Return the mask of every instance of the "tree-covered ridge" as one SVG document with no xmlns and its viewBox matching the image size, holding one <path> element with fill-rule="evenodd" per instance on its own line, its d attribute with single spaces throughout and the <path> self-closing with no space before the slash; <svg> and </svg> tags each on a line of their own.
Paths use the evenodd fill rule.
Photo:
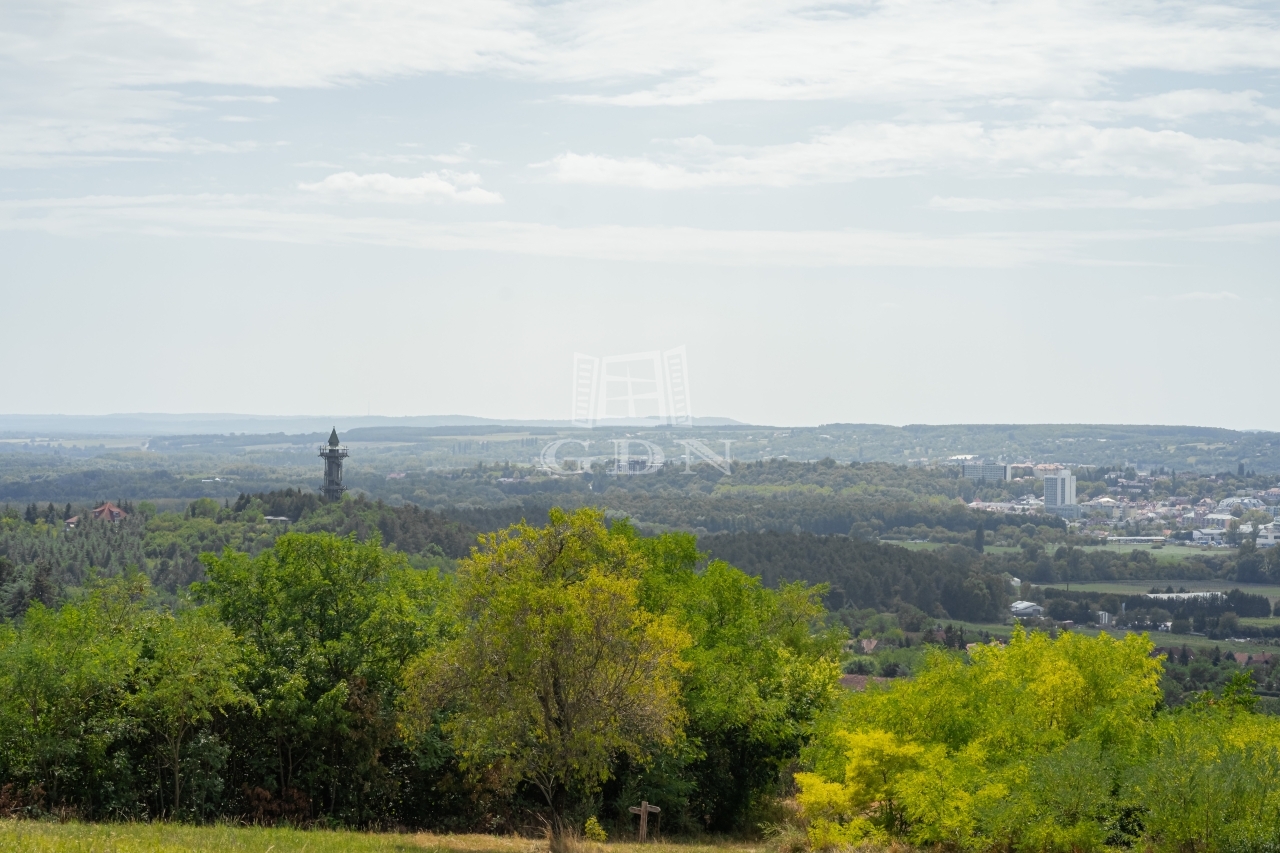
<svg viewBox="0 0 1280 853">
<path fill-rule="evenodd" d="M 287 530 L 352 534 L 361 542 L 376 536 L 420 568 L 437 567 L 448 570 L 473 547 L 481 530 L 492 530 L 523 521 L 545 525 L 552 507 L 532 511 L 526 506 L 441 512 L 356 498 L 323 505 L 313 493 L 291 490 L 241 496 L 233 503 L 199 498 L 180 513 L 156 513 L 154 506 L 143 502 L 132 516 L 117 524 L 90 520 L 68 531 L 58 519 L 69 512 L 87 515 L 86 508 L 28 507 L 29 522 L 14 508 L 0 519 L 0 613 L 16 618 L 34 600 L 50 605 L 77 592 L 92 576 L 109 577 L 132 565 L 148 576 L 159 593 L 172 598 L 205 576 L 201 555 L 230 548 L 255 555 L 268 548 Z M 859 537 L 765 530 L 701 536 L 701 547 L 747 569 L 772 588 L 789 579 L 828 585 L 827 604 L 836 611 L 870 608 L 895 611 L 905 603 L 935 617 L 999 622 L 1012 589 L 1005 581 L 1014 577 L 1044 585 L 1098 580 L 1215 579 L 1244 583 L 1280 579 L 1280 554 L 1255 550 L 1247 540 L 1238 551 L 1191 555 L 1173 562 L 1148 549 L 1123 552 L 1088 550 L 1054 518 L 1035 525 L 1026 517 L 979 514 L 986 544 L 1007 547 L 977 551 L 974 533 L 937 527 L 902 528 L 917 538 L 958 544 L 932 551 L 910 551 Z M 962 528 L 975 515 L 957 504 L 949 504 L 946 515 Z M 664 528 L 637 524 L 649 536 Z M 616 510 L 606 511 L 614 521 L 628 516 Z M 905 504 L 914 513 L 922 504 Z"/>
<path fill-rule="evenodd" d="M 313 493 L 289 489 L 266 494 L 243 495 L 233 503 L 204 498 L 193 501 L 180 513 L 160 513 L 147 501 L 137 506 L 134 512 L 116 523 L 93 519 L 88 507 L 28 507 L 29 522 L 15 507 L 0 515 L 0 616 L 18 617 L 33 600 L 50 606 L 67 595 L 74 595 L 92 579 L 117 576 L 128 566 L 144 573 L 158 592 L 172 599 L 206 576 L 201 555 L 230 549 L 255 554 L 270 548 L 281 534 L 292 528 L 302 532 L 325 531 L 343 535 L 354 533 L 361 542 L 375 537 L 406 555 L 418 567 L 445 566 L 468 553 L 478 532 L 464 524 L 411 505 L 395 507 L 359 499 L 323 506 Z M 65 518 L 80 516 L 75 527 L 66 527 Z M 266 519 L 292 519 L 296 524 Z"/>
<path fill-rule="evenodd" d="M 703 538 L 700 543 L 711 555 L 741 567 L 746 572 L 760 576 L 767 586 L 795 580 L 828 586 L 828 605 L 832 610 L 872 608 L 881 611 L 896 609 L 906 603 L 935 618 L 983 622 L 1002 621 L 1009 601 L 1006 579 L 987 569 L 982 558 L 971 549 L 956 547 L 940 552 L 911 551 L 890 545 L 842 537 L 818 537 L 799 534 L 762 533 L 758 534 L 732 534 Z"/>
<path fill-rule="evenodd" d="M 733 458 L 750 462 L 765 459 L 817 460 L 828 457 L 844 462 L 935 463 L 960 455 L 1096 466 L 1131 464 L 1141 469 L 1164 468 L 1208 474 L 1235 470 L 1242 461 L 1248 469 L 1273 475 L 1280 472 L 1280 436 L 1276 433 L 1187 426 L 1076 424 L 981 424 L 927 425 L 828 424 L 815 427 L 699 426 L 687 429 L 600 426 L 594 429 L 477 425 L 446 427 L 391 427 L 347 429 L 337 424 L 341 437 L 373 462 L 374 471 L 467 467 L 508 461 L 526 465 L 535 463 L 542 447 L 559 438 L 591 442 L 593 456 L 609 450 L 612 441 L 635 437 L 656 442 L 671 456 L 681 453 L 674 440 L 694 437 L 720 453 L 724 439 L 732 442 Z M 133 458 L 139 465 L 165 458 L 170 468 L 207 465 L 213 460 L 237 460 L 266 467 L 292 468 L 308 465 L 308 457 L 329 433 L 216 435 L 138 436 L 132 446 L 147 446 L 146 453 L 116 449 L 118 438 L 102 443 L 71 436 L 65 441 L 46 432 L 41 439 L 25 443 L 0 442 L 0 470 L 30 458 L 81 460 Z M 251 489 L 276 488 L 253 482 Z"/>
</svg>

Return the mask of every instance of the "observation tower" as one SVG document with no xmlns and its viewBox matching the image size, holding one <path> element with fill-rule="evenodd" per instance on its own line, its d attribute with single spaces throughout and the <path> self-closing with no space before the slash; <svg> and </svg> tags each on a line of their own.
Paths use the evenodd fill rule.
<svg viewBox="0 0 1280 853">
<path fill-rule="evenodd" d="M 342 485 L 342 473 L 343 461 L 348 455 L 348 451 L 340 445 L 335 426 L 326 445 L 321 446 L 319 456 L 325 460 L 324 484 L 322 490 L 323 499 L 327 502 L 339 501 L 345 489 Z"/>
</svg>

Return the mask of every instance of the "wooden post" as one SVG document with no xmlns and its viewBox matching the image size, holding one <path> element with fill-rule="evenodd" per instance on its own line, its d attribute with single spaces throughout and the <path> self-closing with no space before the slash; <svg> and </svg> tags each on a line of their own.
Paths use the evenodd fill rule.
<svg viewBox="0 0 1280 853">
<path fill-rule="evenodd" d="M 638 814 L 640 818 L 639 831 L 639 841 L 644 843 L 647 839 L 647 823 L 648 813 L 660 813 L 660 808 L 650 804 L 646 801 L 642 801 L 641 805 L 637 807 L 628 807 L 631 813 Z"/>
</svg>

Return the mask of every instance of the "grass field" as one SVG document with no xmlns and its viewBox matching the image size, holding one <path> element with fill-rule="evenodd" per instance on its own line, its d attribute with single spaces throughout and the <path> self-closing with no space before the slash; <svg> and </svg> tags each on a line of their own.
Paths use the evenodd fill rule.
<svg viewBox="0 0 1280 853">
<path fill-rule="evenodd" d="M 1146 593 L 1154 586 L 1163 590 L 1171 585 L 1175 589 L 1184 588 L 1189 591 L 1227 591 L 1234 588 L 1238 588 L 1245 592 L 1267 596 L 1274 603 L 1280 596 L 1280 584 L 1258 584 L 1242 583 L 1226 580 L 1178 580 L 1159 579 L 1155 580 L 1101 581 L 1071 583 L 1070 587 L 1073 591 L 1108 592 L 1124 595 Z M 1065 582 L 1042 585 L 1065 589 Z"/>
<path fill-rule="evenodd" d="M 1185 644 L 1191 649 L 1211 649 L 1216 646 L 1224 652 L 1243 652 L 1247 654 L 1255 654 L 1259 652 L 1277 652 L 1276 645 L 1234 640 L 1214 640 L 1203 636 L 1176 634 L 1152 631 L 1148 632 L 1153 643 L 1160 647 L 1179 647 Z M 1011 624 L 972 623 L 948 620 L 949 624 L 964 628 L 967 640 L 976 642 L 978 633 L 984 630 L 994 637 L 1007 640 L 1015 627 Z M 1241 619 L 1242 624 L 1264 627 L 1280 624 L 1280 617 Z M 1072 629 L 1077 633 L 1089 636 L 1096 636 L 1103 631 L 1096 626 L 1080 625 Z M 1115 629 L 1105 632 L 1118 639 L 1131 632 L 1124 629 Z"/>
<path fill-rule="evenodd" d="M 1204 553 L 1209 553 L 1208 549 L 1170 545 L 1160 548 L 1142 546 L 1109 544 L 1111 545 L 1077 546 L 1086 553 L 1099 552 L 1107 552 L 1125 554 L 1136 551 L 1148 552 L 1156 562 L 1179 563 L 1191 557 Z M 901 541 L 895 540 L 879 540 L 883 543 L 895 545 L 911 550 L 932 550 L 948 547 L 942 543 Z M 985 550 L 990 553 L 1015 553 L 1021 551 L 1019 547 L 1001 546 L 987 546 Z"/>
<path fill-rule="evenodd" d="M 277 829 L 222 825 L 202 827 L 167 824 L 85 824 L 0 820 L 0 850 L 27 853 L 400 853 L 404 851 L 439 853 L 545 853 L 547 841 L 510 836 L 371 833 L 319 830 Z M 763 846 L 719 841 L 712 843 L 602 843 L 580 842 L 581 853 L 763 853 Z"/>
</svg>

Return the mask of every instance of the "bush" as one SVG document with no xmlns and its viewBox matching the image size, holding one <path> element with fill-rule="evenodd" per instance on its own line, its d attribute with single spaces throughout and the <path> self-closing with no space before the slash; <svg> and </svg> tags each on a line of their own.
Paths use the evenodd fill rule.
<svg viewBox="0 0 1280 853">
<path fill-rule="evenodd" d="M 601 825 L 597 817 L 593 815 L 586 822 L 584 830 L 585 837 L 589 840 L 600 843 L 605 843 L 608 839 L 607 834 Z"/>
<path fill-rule="evenodd" d="M 1159 712 L 1161 667 L 1148 638 L 1131 634 L 1120 640 L 1064 632 L 1058 639 L 1018 628 L 1007 646 L 979 646 L 970 653 L 971 663 L 938 649 L 928 652 L 914 679 L 846 696 L 840 707 L 820 721 L 817 734 L 803 756 L 812 770 L 796 774 L 800 801 L 814 847 L 893 841 L 952 850 L 1095 851 L 1121 846 L 1158 851 L 1268 849 L 1280 838 L 1280 801 L 1269 793 L 1280 786 L 1280 720 L 1252 713 L 1252 686 L 1247 675 L 1237 674 L 1217 699 L 1202 699 L 1183 710 Z"/>
</svg>

